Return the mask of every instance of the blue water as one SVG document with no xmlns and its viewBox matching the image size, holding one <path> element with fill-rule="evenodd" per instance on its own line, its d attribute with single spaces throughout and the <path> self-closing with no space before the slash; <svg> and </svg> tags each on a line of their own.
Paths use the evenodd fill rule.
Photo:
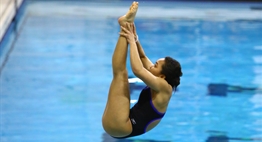
<svg viewBox="0 0 262 142">
<path fill-rule="evenodd" d="M 82 141 L 100 141 L 107 142 L 116 141 L 105 133 L 101 124 L 101 118 L 106 102 L 108 89 L 112 78 L 111 65 L 111 59 L 118 35 L 119 27 L 117 23 L 117 18 L 112 17 L 106 18 L 93 18 L 82 16 L 58 15 L 41 15 L 26 13 L 20 21 L 19 33 L 15 40 L 9 41 L 14 43 L 11 48 L 11 43 L 6 45 L 5 49 L 12 49 L 10 53 L 4 67 L 1 71 L 1 100 L 1 132 L 0 138 L 1 142 L 45 142 L 49 141 L 56 142 L 65 141 L 69 142 Z M 207 84 L 212 83 L 224 83 L 249 87 L 262 87 L 261 77 L 262 67 L 262 31 L 262 20 L 254 20 L 219 21 L 205 20 L 154 18 L 148 19 L 138 18 L 135 23 L 138 31 L 139 38 L 148 57 L 153 61 L 166 56 L 171 56 L 180 61 L 183 71 L 183 75 L 178 91 L 173 95 L 165 117 L 155 129 L 141 136 L 130 138 L 129 141 L 147 141 L 204 142 L 214 136 L 222 135 L 228 138 L 248 139 L 262 138 L 262 92 L 228 93 L 226 97 L 214 96 L 207 95 Z M 131 99 L 138 99 L 139 90 L 132 90 Z M 128 59 L 128 68 L 130 76 L 133 76 L 130 66 Z"/>
</svg>

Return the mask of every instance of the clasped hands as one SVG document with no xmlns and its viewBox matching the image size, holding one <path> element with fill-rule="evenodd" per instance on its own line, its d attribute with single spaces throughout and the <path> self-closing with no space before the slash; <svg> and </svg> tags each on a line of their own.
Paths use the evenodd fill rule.
<svg viewBox="0 0 262 142">
<path fill-rule="evenodd" d="M 119 33 L 120 35 L 125 37 L 127 40 L 127 41 L 129 44 L 134 43 L 138 41 L 138 38 L 136 33 L 136 29 L 134 23 L 128 23 L 127 21 L 126 26 L 126 27 L 121 26 L 121 30 L 122 29 L 120 33 Z"/>
</svg>

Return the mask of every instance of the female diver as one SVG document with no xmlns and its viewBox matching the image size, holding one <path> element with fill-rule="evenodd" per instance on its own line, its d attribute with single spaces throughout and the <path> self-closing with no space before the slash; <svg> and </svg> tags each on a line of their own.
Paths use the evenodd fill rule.
<svg viewBox="0 0 262 142">
<path fill-rule="evenodd" d="M 170 57 L 160 58 L 154 65 L 146 56 L 140 43 L 137 39 L 136 30 L 134 24 L 133 25 L 138 6 L 138 2 L 133 2 L 128 12 L 123 16 L 118 19 L 118 21 L 121 27 L 120 35 L 114 51 L 112 59 L 113 77 L 109 91 L 106 107 L 103 115 L 102 122 L 104 130 L 110 135 L 115 138 L 125 138 L 140 135 L 154 128 L 164 116 L 173 91 L 180 83 L 180 76 L 182 76 L 180 63 Z M 130 47 L 130 60 L 133 73 L 144 82 L 147 86 L 141 91 L 138 102 L 130 110 L 130 98 L 128 76 L 126 65 L 126 61 L 128 49 L 128 43 Z"/>
</svg>

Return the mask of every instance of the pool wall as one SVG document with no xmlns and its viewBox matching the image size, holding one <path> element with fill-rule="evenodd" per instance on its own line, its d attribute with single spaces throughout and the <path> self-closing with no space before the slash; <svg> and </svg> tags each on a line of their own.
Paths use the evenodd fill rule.
<svg viewBox="0 0 262 142">
<path fill-rule="evenodd" d="M 0 13 L 1 17 L 0 24 L 0 39 L 1 39 L 0 41 L 2 41 L 5 34 L 5 33 L 10 25 L 15 16 L 17 11 L 20 7 L 24 0 L 1 0 L 1 4 Z"/>
</svg>

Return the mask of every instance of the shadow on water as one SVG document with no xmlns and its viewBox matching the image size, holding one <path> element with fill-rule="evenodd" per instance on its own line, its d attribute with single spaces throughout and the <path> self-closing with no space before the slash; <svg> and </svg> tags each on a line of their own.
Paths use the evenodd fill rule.
<svg viewBox="0 0 262 142">
<path fill-rule="evenodd" d="M 227 132 L 214 130 L 209 130 L 206 132 L 210 134 L 210 135 L 205 142 L 230 142 L 234 140 L 235 141 L 247 141 L 262 142 L 262 138 L 258 137 L 259 138 L 252 138 L 236 137 L 229 137 L 227 134 Z"/>
<path fill-rule="evenodd" d="M 161 141 L 156 140 L 144 139 L 146 140 L 138 139 L 117 139 L 113 138 L 109 135 L 105 133 L 102 135 L 102 137 L 103 141 L 101 142 L 170 142 L 172 141 L 167 141 L 159 140 Z"/>
</svg>

